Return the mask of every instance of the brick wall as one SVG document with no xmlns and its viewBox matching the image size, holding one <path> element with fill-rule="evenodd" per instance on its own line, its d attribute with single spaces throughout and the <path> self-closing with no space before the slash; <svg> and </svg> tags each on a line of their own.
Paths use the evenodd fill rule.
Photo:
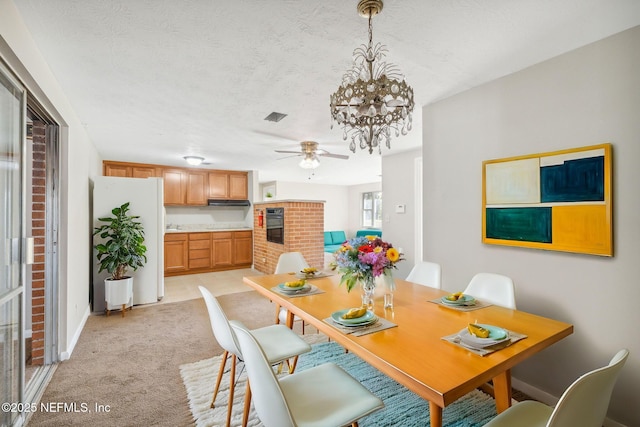
<svg viewBox="0 0 640 427">
<path fill-rule="evenodd" d="M 286 252 L 301 252 L 309 265 L 321 269 L 324 263 L 323 249 L 324 245 L 324 202 L 290 201 L 279 201 L 281 202 L 262 203 L 254 206 L 254 269 L 266 274 L 273 274 L 280 254 Z M 266 215 L 264 210 L 268 207 L 284 207 L 284 245 L 266 241 Z M 264 216 L 264 223 L 262 227 L 259 226 L 258 218 L 261 211 Z"/>
<path fill-rule="evenodd" d="M 34 263 L 31 267 L 32 275 L 31 279 L 32 293 L 32 328 L 31 365 L 42 365 L 44 361 L 44 314 L 45 306 L 44 302 L 45 276 L 45 234 L 46 180 L 46 171 L 45 156 L 46 152 L 45 123 L 34 121 L 33 126 L 32 149 L 33 153 L 32 168 L 32 194 L 31 207 L 32 235 L 34 239 Z"/>
</svg>

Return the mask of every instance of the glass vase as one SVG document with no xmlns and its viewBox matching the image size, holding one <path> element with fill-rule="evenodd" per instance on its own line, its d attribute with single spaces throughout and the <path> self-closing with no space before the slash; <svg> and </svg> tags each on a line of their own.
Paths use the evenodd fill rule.
<svg viewBox="0 0 640 427">
<path fill-rule="evenodd" d="M 396 287 L 393 277 L 391 272 L 385 272 L 383 276 L 384 284 L 384 309 L 393 309 L 394 305 L 393 298 L 393 292 L 395 291 Z"/>
<path fill-rule="evenodd" d="M 361 282 L 362 296 L 362 306 L 366 306 L 368 310 L 373 310 L 374 306 L 374 301 L 375 283 L 372 277 L 366 278 Z"/>
</svg>

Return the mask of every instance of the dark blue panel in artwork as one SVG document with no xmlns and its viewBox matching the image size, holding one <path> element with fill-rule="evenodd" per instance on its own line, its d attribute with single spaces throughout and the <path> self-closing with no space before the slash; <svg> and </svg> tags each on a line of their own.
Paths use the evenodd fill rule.
<svg viewBox="0 0 640 427">
<path fill-rule="evenodd" d="M 552 216 L 551 207 L 530 207 L 528 208 L 486 208 L 486 225 L 485 229 L 487 238 L 533 242 L 552 243 L 552 235 L 551 218 Z"/>
<path fill-rule="evenodd" d="M 600 156 L 566 161 L 561 165 L 547 166 L 540 168 L 541 196 L 541 202 L 567 202 L 590 201 L 604 201 L 604 157 Z"/>
</svg>

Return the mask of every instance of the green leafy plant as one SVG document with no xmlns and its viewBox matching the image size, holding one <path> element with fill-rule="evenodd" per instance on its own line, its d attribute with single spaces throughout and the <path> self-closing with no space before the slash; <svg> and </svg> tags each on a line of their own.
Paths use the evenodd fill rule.
<svg viewBox="0 0 640 427">
<path fill-rule="evenodd" d="M 271 192 L 267 192 L 265 196 L 265 197 L 270 198 L 274 197 L 273 196 Z"/>
<path fill-rule="evenodd" d="M 105 241 L 94 246 L 97 251 L 97 258 L 100 266 L 99 272 L 105 270 L 110 274 L 112 280 L 119 280 L 125 278 L 126 272 L 129 267 L 135 271 L 146 263 L 147 259 L 145 254 L 147 249 L 144 243 L 144 230 L 141 223 L 137 220 L 141 217 L 128 215 L 129 206 L 128 202 L 112 210 L 113 217 L 98 218 L 98 220 L 107 223 L 99 227 L 95 227 L 93 235 L 99 235 Z"/>
</svg>

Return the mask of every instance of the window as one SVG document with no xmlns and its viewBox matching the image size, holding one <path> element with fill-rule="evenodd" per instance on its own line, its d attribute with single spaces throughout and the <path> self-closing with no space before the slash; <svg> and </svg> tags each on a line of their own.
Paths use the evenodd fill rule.
<svg viewBox="0 0 640 427">
<path fill-rule="evenodd" d="M 381 228 L 382 224 L 382 192 L 379 191 L 375 192 L 366 192 L 362 194 L 362 227 Z"/>
</svg>

